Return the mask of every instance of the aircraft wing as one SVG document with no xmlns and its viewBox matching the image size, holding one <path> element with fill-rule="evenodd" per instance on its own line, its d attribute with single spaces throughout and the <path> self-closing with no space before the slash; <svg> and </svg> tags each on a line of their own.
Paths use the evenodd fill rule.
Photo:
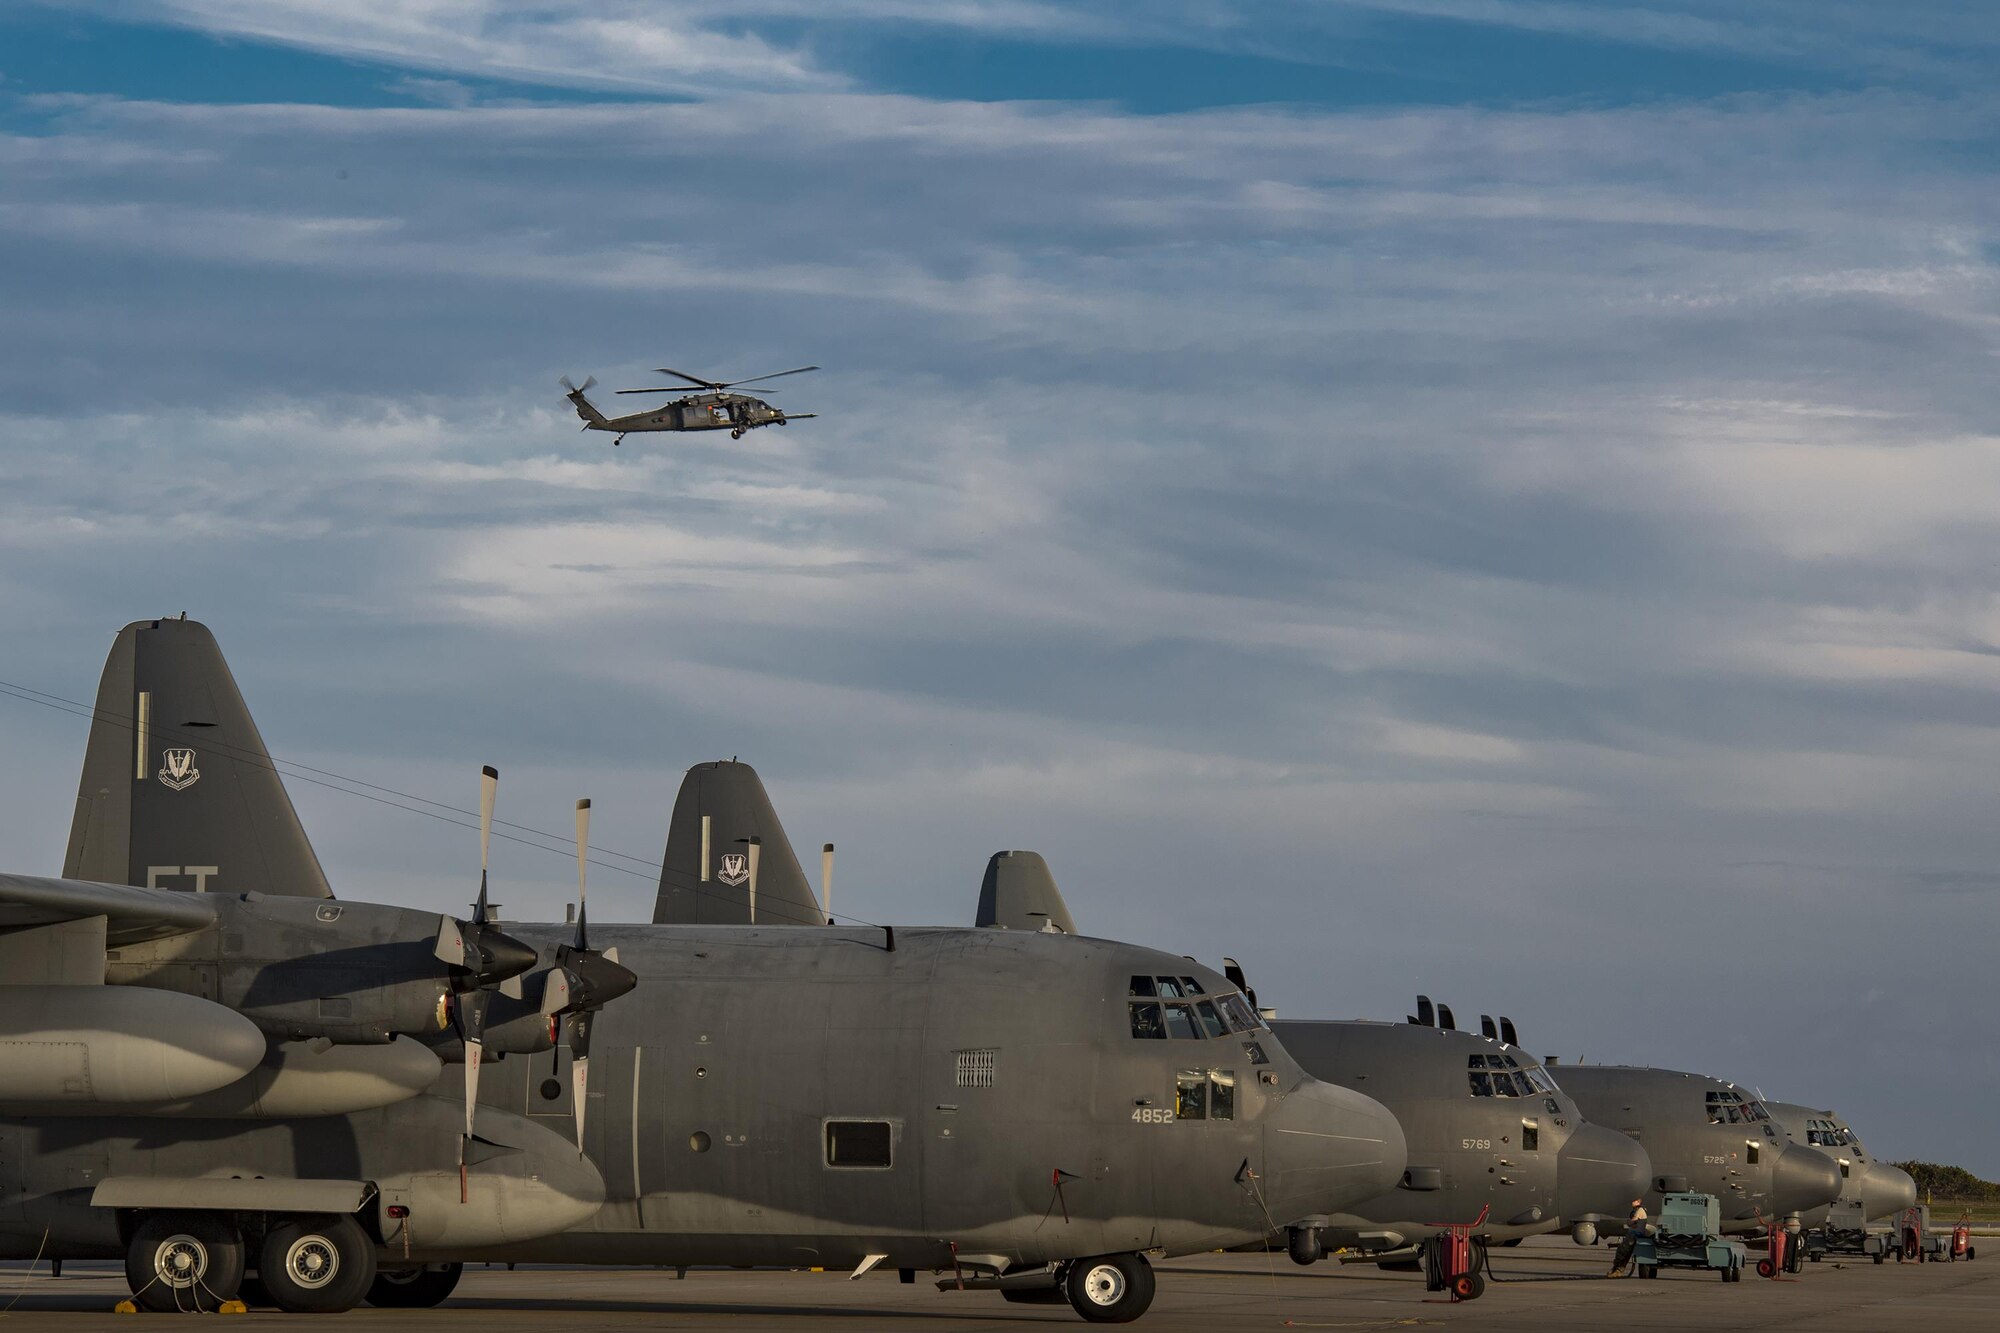
<svg viewBox="0 0 2000 1333">
<path fill-rule="evenodd" d="M 215 921 L 215 909 L 204 895 L 180 891 L 74 880 L 0 874 L 0 934 L 99 917 L 106 918 L 106 945 L 112 948 L 201 930 Z"/>
</svg>

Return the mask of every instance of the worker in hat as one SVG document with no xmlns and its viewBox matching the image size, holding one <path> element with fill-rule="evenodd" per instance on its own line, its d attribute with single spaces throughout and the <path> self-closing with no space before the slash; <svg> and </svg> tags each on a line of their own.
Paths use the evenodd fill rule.
<svg viewBox="0 0 2000 1333">
<path fill-rule="evenodd" d="M 1631 1213 L 1626 1222 L 1625 1229 L 1615 1253 L 1614 1260 L 1607 1277 L 1623 1277 L 1631 1261 L 1638 1241 L 1650 1231 L 1651 1225 L 1642 1199 L 1635 1198 L 1631 1203 Z"/>
</svg>

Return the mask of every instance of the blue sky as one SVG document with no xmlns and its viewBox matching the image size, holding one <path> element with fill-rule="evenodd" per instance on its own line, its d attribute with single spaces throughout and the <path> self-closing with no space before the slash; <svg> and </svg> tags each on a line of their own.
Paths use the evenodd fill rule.
<svg viewBox="0 0 2000 1333">
<path fill-rule="evenodd" d="M 2000 754 L 1996 490 L 1995 20 L 1954 5 L 1397 0 L 1369 4 L 567 3 L 115 0 L 0 9 L 0 613 L 0 678 L 83 699 L 118 624 L 183 608 L 216 628 L 276 754 L 446 800 L 484 763 L 506 770 L 511 818 L 592 795 L 605 846 L 656 855 L 681 770 L 722 754 L 756 761 L 799 842 L 840 842 L 844 909 L 891 921 L 967 920 L 986 854 L 1010 845 L 1047 853 L 1084 925 L 1210 958 L 1234 954 L 1288 1015 L 1397 1016 L 1422 989 L 1469 1013 L 1505 1008 L 1549 1052 L 1700 1068 L 1846 1113 L 1878 1148 L 2000 1171 L 1982 1111 L 2000 1092 L 2000 1056 L 1937 1015 L 1979 1012 L 2000 902 L 1991 795 Z M 732 376 L 808 362 L 782 398 L 821 419 L 748 437 L 626 442 L 577 434 L 556 376 L 638 384 L 655 364 Z M 313 789 L 294 793 L 341 893 L 447 909 L 466 897 L 459 833 Z M 71 719 L 4 702 L 0 845 L 24 871 L 59 865 L 81 735 Z M 565 865 L 528 854 L 496 868 L 509 909 L 558 913 Z M 1661 1025 L 1657 999 L 1695 985 L 1737 1019 Z M 1768 1042 L 1758 1000 L 1777 993 L 1803 1018 L 1784 1047 Z M 603 884 L 606 917 L 643 918 L 651 885 Z"/>
</svg>

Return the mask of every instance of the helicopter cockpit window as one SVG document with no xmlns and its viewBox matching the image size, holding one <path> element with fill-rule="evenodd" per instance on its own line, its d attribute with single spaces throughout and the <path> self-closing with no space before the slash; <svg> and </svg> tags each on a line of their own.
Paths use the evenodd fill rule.
<svg viewBox="0 0 2000 1333">
<path fill-rule="evenodd" d="M 1131 1034 L 1135 1039 L 1166 1039 L 1166 1032 L 1160 1005 L 1156 1002 L 1135 1002 L 1130 1005 Z"/>
<path fill-rule="evenodd" d="M 1170 1037 L 1177 1039 L 1198 1040 L 1202 1035 L 1196 1025 L 1193 1006 L 1187 1003 L 1169 1003 L 1164 1006 L 1167 1029 Z"/>
</svg>

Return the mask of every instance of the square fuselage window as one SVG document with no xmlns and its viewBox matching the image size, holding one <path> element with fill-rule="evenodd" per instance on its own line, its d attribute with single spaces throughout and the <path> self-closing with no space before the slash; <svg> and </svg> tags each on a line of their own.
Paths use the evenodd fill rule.
<svg viewBox="0 0 2000 1333">
<path fill-rule="evenodd" d="M 831 1120 L 826 1122 L 826 1162 L 829 1167 L 846 1168 L 888 1168 L 892 1166 L 892 1126 L 890 1122 L 869 1120 Z"/>
</svg>

